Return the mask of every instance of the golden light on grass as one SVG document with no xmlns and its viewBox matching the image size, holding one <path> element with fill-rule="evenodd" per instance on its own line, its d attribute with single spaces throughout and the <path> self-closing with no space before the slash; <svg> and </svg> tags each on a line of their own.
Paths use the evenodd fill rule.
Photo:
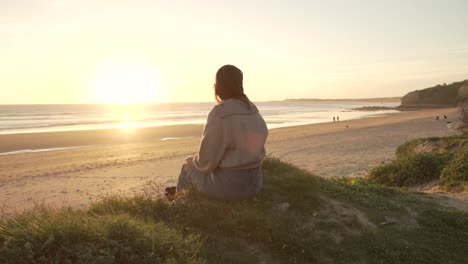
<svg viewBox="0 0 468 264">
<path fill-rule="evenodd" d="M 100 103 L 121 104 L 133 104 L 155 102 L 160 101 L 162 96 L 161 92 L 162 90 L 157 79 L 156 74 L 152 68 L 144 64 L 128 63 L 122 63 L 120 64 L 113 64 L 106 67 L 98 74 L 94 84 L 96 101 Z"/>
</svg>

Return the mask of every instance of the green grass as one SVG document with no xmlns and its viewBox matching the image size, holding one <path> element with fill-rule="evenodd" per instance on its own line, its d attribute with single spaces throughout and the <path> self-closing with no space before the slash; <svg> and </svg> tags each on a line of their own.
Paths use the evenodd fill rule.
<svg viewBox="0 0 468 264">
<path fill-rule="evenodd" d="M 420 138 L 409 141 L 402 145 L 398 147 L 396 152 L 397 158 L 402 158 L 413 155 L 419 152 L 445 153 L 450 152 L 454 152 L 468 150 L 468 137 L 465 135 L 455 135 L 457 136 L 442 137 Z"/>
<path fill-rule="evenodd" d="M 267 159 L 264 164 L 264 188 L 255 199 L 238 202 L 222 202 L 207 199 L 201 195 L 191 191 L 180 194 L 172 201 L 161 198 L 154 198 L 150 195 L 131 197 L 113 196 L 93 205 L 87 210 L 65 209 L 57 211 L 39 208 L 27 213 L 0 220 L 0 263 L 463 263 L 468 257 L 466 246 L 468 239 L 468 216 L 466 212 L 451 210 L 441 207 L 418 194 L 373 184 L 365 180 L 326 180 L 275 159 Z"/>
<path fill-rule="evenodd" d="M 372 182 L 389 186 L 406 187 L 422 184 L 435 180 L 440 180 L 440 185 L 443 189 L 451 191 L 463 191 L 468 184 L 468 158 L 468 136 L 453 136 L 451 137 L 418 139 L 407 142 L 398 148 L 396 152 L 396 159 L 389 163 L 381 165 L 370 171 L 369 178 Z"/>
<path fill-rule="evenodd" d="M 468 185 L 468 151 L 462 152 L 457 152 L 441 173 L 441 185 L 446 189 L 453 190 L 451 189 L 458 190 L 464 190 Z"/>
<path fill-rule="evenodd" d="M 437 153 L 419 153 L 417 154 L 398 159 L 390 163 L 379 166 L 372 170 L 369 177 L 373 182 L 386 185 L 402 187 L 405 186 L 411 186 L 429 182 L 433 180 L 439 179 L 442 171 L 451 158 L 450 155 Z"/>
<path fill-rule="evenodd" d="M 95 215 L 91 211 L 85 212 L 68 209 L 57 212 L 46 210 L 37 211 L 8 220 L 0 226 L 0 239 L 2 246 L 0 252 L 0 263 L 51 263 L 110 263 L 197 263 L 197 251 L 201 248 L 202 240 L 196 235 L 186 236 L 162 222 L 149 222 L 142 219 L 124 214 L 109 214 Z"/>
</svg>

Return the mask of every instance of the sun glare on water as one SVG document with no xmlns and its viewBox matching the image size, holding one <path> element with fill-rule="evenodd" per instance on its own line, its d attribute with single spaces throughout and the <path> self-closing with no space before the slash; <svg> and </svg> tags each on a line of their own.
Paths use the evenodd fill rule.
<svg viewBox="0 0 468 264">
<path fill-rule="evenodd" d="M 95 82 L 95 87 L 96 99 L 99 103 L 120 104 L 133 104 L 155 102 L 161 101 L 161 89 L 157 80 L 155 72 L 149 67 L 143 64 L 113 64 L 103 69 L 99 74 Z"/>
</svg>

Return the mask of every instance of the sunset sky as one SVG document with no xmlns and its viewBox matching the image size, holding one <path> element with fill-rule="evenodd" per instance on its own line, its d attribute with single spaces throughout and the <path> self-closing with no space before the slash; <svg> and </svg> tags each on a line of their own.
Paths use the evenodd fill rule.
<svg viewBox="0 0 468 264">
<path fill-rule="evenodd" d="M 234 64 L 244 71 L 244 85 L 246 92 L 253 101 L 278 100 L 289 98 L 352 98 L 398 96 L 410 91 L 438 84 L 468 79 L 468 1 L 461 0 L 369 1 L 275 1 L 238 1 L 73 0 L 0 0 L 0 104 L 61 103 L 211 101 L 215 71 L 224 64 Z"/>
</svg>

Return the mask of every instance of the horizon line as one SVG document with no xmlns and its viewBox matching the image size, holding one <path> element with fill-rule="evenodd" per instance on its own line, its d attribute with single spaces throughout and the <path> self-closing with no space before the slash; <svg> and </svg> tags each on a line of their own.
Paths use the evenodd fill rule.
<svg viewBox="0 0 468 264">
<path fill-rule="evenodd" d="M 212 101 L 170 101 L 166 102 L 145 102 L 128 104 L 122 103 L 101 103 L 97 102 L 81 103 L 5 103 L 0 103 L 0 106 L 10 106 L 17 105 L 15 106 L 28 105 L 140 105 L 163 104 L 171 104 L 194 103 L 216 103 L 215 101 L 211 102 Z M 387 97 L 379 97 L 357 98 L 288 98 L 276 100 L 262 100 L 252 101 L 255 102 L 261 103 L 268 102 L 277 102 L 306 100 L 315 101 L 348 101 L 371 100 L 394 99 L 401 99 L 403 96 L 391 96 Z"/>
</svg>

